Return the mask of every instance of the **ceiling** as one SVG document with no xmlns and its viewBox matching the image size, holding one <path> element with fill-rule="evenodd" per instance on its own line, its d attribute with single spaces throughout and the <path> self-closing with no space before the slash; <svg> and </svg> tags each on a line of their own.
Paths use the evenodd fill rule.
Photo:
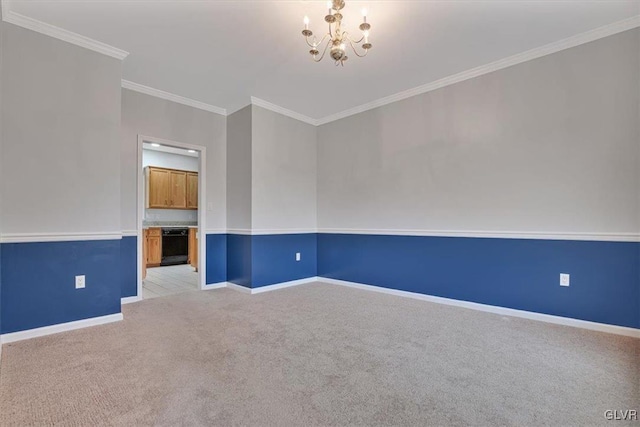
<svg viewBox="0 0 640 427">
<path fill-rule="evenodd" d="M 327 58 L 321 63 L 312 62 L 301 33 L 303 16 L 310 16 L 310 27 L 317 34 L 325 28 L 319 25 L 326 13 L 326 1 L 190 0 L 159 1 L 155 0 L 75 0 L 12 0 L 10 6 L 12 11 L 122 49 L 130 53 L 123 63 L 123 79 L 223 108 L 232 112 L 248 104 L 253 96 L 314 119 L 318 119 L 485 64 L 640 14 L 640 1 L 563 1 L 477 0 L 455 1 L 347 1 L 344 13 L 347 26 L 356 29 L 360 21 L 360 9 L 367 7 L 373 48 L 365 59 L 352 56 L 344 67 L 337 67 Z"/>
</svg>

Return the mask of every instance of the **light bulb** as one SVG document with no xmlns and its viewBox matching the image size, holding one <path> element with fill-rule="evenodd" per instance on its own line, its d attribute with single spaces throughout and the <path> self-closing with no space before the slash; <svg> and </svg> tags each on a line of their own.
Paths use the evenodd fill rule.
<svg viewBox="0 0 640 427">
<path fill-rule="evenodd" d="M 305 16 L 303 20 L 304 24 L 307 25 L 309 24 L 309 17 L 307 16 Z"/>
<path fill-rule="evenodd" d="M 344 51 L 346 47 L 347 46 L 343 43 L 340 44 L 340 49 Z"/>
<path fill-rule="evenodd" d="M 368 12 L 366 8 L 364 8 L 363 7 L 362 12 L 363 17 L 366 17 L 367 16 L 367 12 Z"/>
<path fill-rule="evenodd" d="M 328 9 L 331 10 L 333 5 L 331 1 L 328 1 L 327 4 Z"/>
</svg>

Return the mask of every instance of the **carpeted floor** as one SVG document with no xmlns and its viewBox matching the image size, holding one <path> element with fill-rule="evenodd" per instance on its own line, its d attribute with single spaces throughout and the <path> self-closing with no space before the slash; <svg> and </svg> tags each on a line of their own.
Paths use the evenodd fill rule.
<svg viewBox="0 0 640 427">
<path fill-rule="evenodd" d="M 247 295 L 227 289 L 193 292 L 148 300 L 122 307 L 126 320 L 117 323 L 4 345 L 0 374 L 0 425 L 497 425 L 612 425 L 603 417 L 606 409 L 640 409 L 640 340 L 457 308 L 325 284 L 311 284 L 257 295 Z"/>
</svg>

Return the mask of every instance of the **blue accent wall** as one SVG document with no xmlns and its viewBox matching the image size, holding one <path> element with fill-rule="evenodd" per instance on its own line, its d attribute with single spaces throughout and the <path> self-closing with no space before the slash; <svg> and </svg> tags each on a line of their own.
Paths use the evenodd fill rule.
<svg viewBox="0 0 640 427">
<path fill-rule="evenodd" d="M 621 326 L 640 328 L 640 244 L 628 242 L 606 242 L 440 237 L 398 236 L 339 234 L 318 234 L 318 276 L 424 294 Z M 570 273 L 571 287 L 559 287 L 559 273 Z"/>
<path fill-rule="evenodd" d="M 227 235 L 227 281 L 250 288 L 255 288 L 295 280 L 317 276 L 317 235 L 313 233 L 301 234 L 258 235 L 252 236 L 231 234 Z M 295 256 L 297 252 L 301 252 L 301 261 L 296 261 Z"/>
<path fill-rule="evenodd" d="M 227 281 L 227 234 L 208 234 L 206 237 L 206 284 L 213 284 Z"/>
<path fill-rule="evenodd" d="M 2 317 L 2 333 L 8 333 L 111 314 L 120 313 L 121 281 L 120 265 L 121 261 L 120 240 L 31 243 L 2 243 L 1 275 L 2 287 L 1 313 Z M 75 290 L 75 275 L 86 275 L 86 288 Z"/>
<path fill-rule="evenodd" d="M 133 236 L 124 236 L 120 242 L 121 293 L 121 298 L 137 296 L 137 237 Z"/>
<path fill-rule="evenodd" d="M 251 287 L 256 288 L 273 284 L 317 276 L 317 235 L 314 233 L 304 234 L 252 235 L 252 280 Z M 301 261 L 296 261 L 295 256 L 297 252 L 301 253 Z"/>
<path fill-rule="evenodd" d="M 251 270 L 252 254 L 251 250 L 252 236 L 247 235 L 229 234 L 227 236 L 227 281 L 246 287 L 251 288 Z"/>
</svg>

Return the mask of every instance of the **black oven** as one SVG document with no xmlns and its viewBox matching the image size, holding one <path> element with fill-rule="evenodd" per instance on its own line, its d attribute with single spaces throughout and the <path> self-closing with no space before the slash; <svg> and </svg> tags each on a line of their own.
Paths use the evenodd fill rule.
<svg viewBox="0 0 640 427">
<path fill-rule="evenodd" d="M 161 266 L 185 264 L 188 262 L 188 228 L 162 228 L 162 249 Z"/>
</svg>

